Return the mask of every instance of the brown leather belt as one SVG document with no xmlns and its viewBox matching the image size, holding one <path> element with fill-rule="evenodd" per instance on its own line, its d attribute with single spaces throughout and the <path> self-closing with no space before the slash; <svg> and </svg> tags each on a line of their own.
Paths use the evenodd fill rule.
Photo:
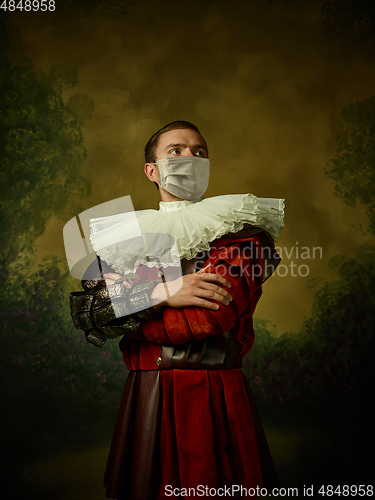
<svg viewBox="0 0 375 500">
<path fill-rule="evenodd" d="M 200 340 L 193 340 L 186 343 L 175 346 L 162 345 L 161 350 L 160 357 L 155 360 L 160 370 L 181 369 L 206 370 L 210 369 L 214 370 L 219 369 L 234 369 L 241 368 L 241 345 L 236 339 L 234 334 L 230 330 L 222 334 L 213 336 Z"/>
</svg>

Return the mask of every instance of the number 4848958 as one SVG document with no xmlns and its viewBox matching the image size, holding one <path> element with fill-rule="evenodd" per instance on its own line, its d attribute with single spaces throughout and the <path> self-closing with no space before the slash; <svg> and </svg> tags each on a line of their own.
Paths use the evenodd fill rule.
<svg viewBox="0 0 375 500">
<path fill-rule="evenodd" d="M 357 496 L 366 496 L 368 497 L 373 496 L 374 491 L 373 490 L 373 485 L 358 485 L 360 486 L 352 485 L 347 485 L 339 486 L 335 487 L 331 485 L 321 486 L 318 491 L 318 494 L 324 496 L 350 496 L 351 498 Z"/>
<path fill-rule="evenodd" d="M 55 11 L 56 6 L 55 5 L 55 0 L 5 0 L 0 4 L 0 9 L 3 9 L 5 11 L 10 11 L 10 12 L 18 10 L 21 11 L 47 11 Z"/>
</svg>

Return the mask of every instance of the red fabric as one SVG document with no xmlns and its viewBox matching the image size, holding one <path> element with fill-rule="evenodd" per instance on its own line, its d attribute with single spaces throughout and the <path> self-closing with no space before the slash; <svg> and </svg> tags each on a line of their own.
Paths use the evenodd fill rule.
<svg viewBox="0 0 375 500">
<path fill-rule="evenodd" d="M 242 371 L 238 369 L 228 370 L 161 370 L 161 384 L 163 399 L 162 421 L 160 447 L 161 474 L 158 500 L 166 500 L 165 489 L 166 485 L 170 485 L 174 488 L 197 488 L 198 484 L 217 489 L 226 486 L 241 485 L 248 490 L 262 485 L 262 476 L 259 460 L 257 438 L 249 401 L 246 396 Z M 199 497 L 207 500 L 221 497 L 203 495 Z M 226 498 L 238 498 L 237 492 L 234 497 L 226 496 Z"/>
<path fill-rule="evenodd" d="M 262 477 L 256 433 L 250 405 L 244 383 L 244 375 L 240 369 L 224 369 L 220 370 L 160 370 L 160 380 L 162 403 L 160 434 L 160 484 L 154 499 L 181 498 L 165 495 L 166 485 L 176 488 L 196 488 L 200 485 L 216 488 L 225 486 L 240 485 L 248 489 L 262 486 Z M 237 240 L 224 237 L 215 243 L 216 247 L 205 264 L 211 263 L 212 267 L 205 272 L 216 272 L 226 278 L 232 286 L 229 290 L 234 300 L 228 305 L 221 305 L 217 311 L 194 307 L 176 309 L 165 306 L 159 315 L 143 322 L 141 330 L 122 339 L 120 345 L 128 370 L 157 370 L 156 358 L 160 355 L 160 344 L 177 345 L 192 339 L 200 339 L 232 330 L 241 346 L 241 359 L 252 347 L 254 340 L 252 314 L 261 295 L 261 278 L 254 278 L 249 258 L 244 255 L 244 248 L 250 244 L 259 247 L 259 239 L 255 237 Z M 233 265 L 241 268 L 243 275 L 233 276 Z M 261 258 L 254 257 L 253 264 L 262 266 Z M 222 498 L 209 495 L 199 497 L 206 499 Z M 238 498 L 238 493 L 233 496 L 225 498 Z"/>
<path fill-rule="evenodd" d="M 189 307 L 177 309 L 165 306 L 158 315 L 142 323 L 142 329 L 121 339 L 120 347 L 124 356 L 124 360 L 129 370 L 153 370 L 158 368 L 154 360 L 161 354 L 158 344 L 171 345 L 176 345 L 184 343 L 192 339 L 200 339 L 213 335 L 218 335 L 230 329 L 236 331 L 237 338 L 242 346 L 241 358 L 253 347 L 254 335 L 252 316 L 262 292 L 260 278 L 254 278 L 252 264 L 256 266 L 262 266 L 261 257 L 253 258 L 251 263 L 245 250 L 251 243 L 257 249 L 260 245 L 257 236 L 238 240 L 223 237 L 216 242 L 215 249 L 204 265 L 213 264 L 206 272 L 221 274 L 231 283 L 232 287 L 228 289 L 234 299 L 227 305 L 218 304 L 220 308 L 216 311 L 195 307 Z M 242 276 L 233 276 L 233 265 L 242 269 Z"/>
</svg>

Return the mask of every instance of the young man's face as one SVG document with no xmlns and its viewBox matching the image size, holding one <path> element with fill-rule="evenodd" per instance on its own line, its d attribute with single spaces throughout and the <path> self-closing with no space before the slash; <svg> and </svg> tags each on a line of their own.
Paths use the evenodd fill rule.
<svg viewBox="0 0 375 500">
<path fill-rule="evenodd" d="M 174 130 L 163 133 L 159 138 L 156 150 L 156 157 L 155 162 L 164 158 L 180 156 L 196 156 L 204 158 L 208 158 L 208 151 L 205 142 L 200 134 L 191 129 L 176 129 Z M 146 174 L 151 181 L 160 183 L 160 175 L 158 167 L 155 165 L 147 163 L 145 166 L 145 170 Z M 160 193 L 163 201 L 171 201 L 171 197 L 178 200 L 161 188 Z"/>
<path fill-rule="evenodd" d="M 197 156 L 207 158 L 208 154 L 204 141 L 200 134 L 191 129 L 176 129 L 171 131 L 166 132 L 159 137 L 158 144 L 156 150 L 156 161 L 157 161 L 163 158 L 178 156 Z"/>
</svg>

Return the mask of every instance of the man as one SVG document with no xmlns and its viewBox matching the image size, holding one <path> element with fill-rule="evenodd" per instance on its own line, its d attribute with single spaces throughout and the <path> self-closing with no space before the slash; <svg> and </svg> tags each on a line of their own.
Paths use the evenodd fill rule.
<svg viewBox="0 0 375 500">
<path fill-rule="evenodd" d="M 240 498 L 238 487 L 242 487 L 242 498 L 256 498 L 253 489 L 277 484 L 266 441 L 241 368 L 243 356 L 250 350 L 254 339 L 252 316 L 261 294 L 261 283 L 269 272 L 269 265 L 278 263 L 278 255 L 272 252 L 273 240 L 263 228 L 273 228 L 275 237 L 282 229 L 282 201 L 262 200 L 250 195 L 231 195 L 205 199 L 201 197 L 207 188 L 209 168 L 207 145 L 197 128 L 189 122 L 177 121 L 162 128 L 150 139 L 145 150 L 145 172 L 149 180 L 157 184 L 162 201 L 158 212 L 142 211 L 137 213 L 141 228 L 159 230 L 175 236 L 184 276 L 166 283 L 160 282 L 165 273 L 152 266 L 141 255 L 138 261 L 137 278 L 127 273 L 126 255 L 120 264 L 118 245 L 113 256 L 106 251 L 107 262 L 115 272 L 103 272 L 108 289 L 121 285 L 122 294 L 128 294 L 127 318 L 100 324 L 90 335 L 110 336 L 108 328 L 117 328 L 124 336 L 120 343 L 129 374 L 119 412 L 105 476 L 108 497 L 132 500 L 157 500 L 167 498 L 221 498 Z M 100 230 L 96 236 L 93 222 L 92 243 L 101 257 Z M 130 314 L 133 303 L 150 306 L 141 313 Z M 90 292 L 92 296 L 99 293 L 94 285 Z M 264 257 L 264 250 L 268 250 L 268 263 Z"/>
</svg>

